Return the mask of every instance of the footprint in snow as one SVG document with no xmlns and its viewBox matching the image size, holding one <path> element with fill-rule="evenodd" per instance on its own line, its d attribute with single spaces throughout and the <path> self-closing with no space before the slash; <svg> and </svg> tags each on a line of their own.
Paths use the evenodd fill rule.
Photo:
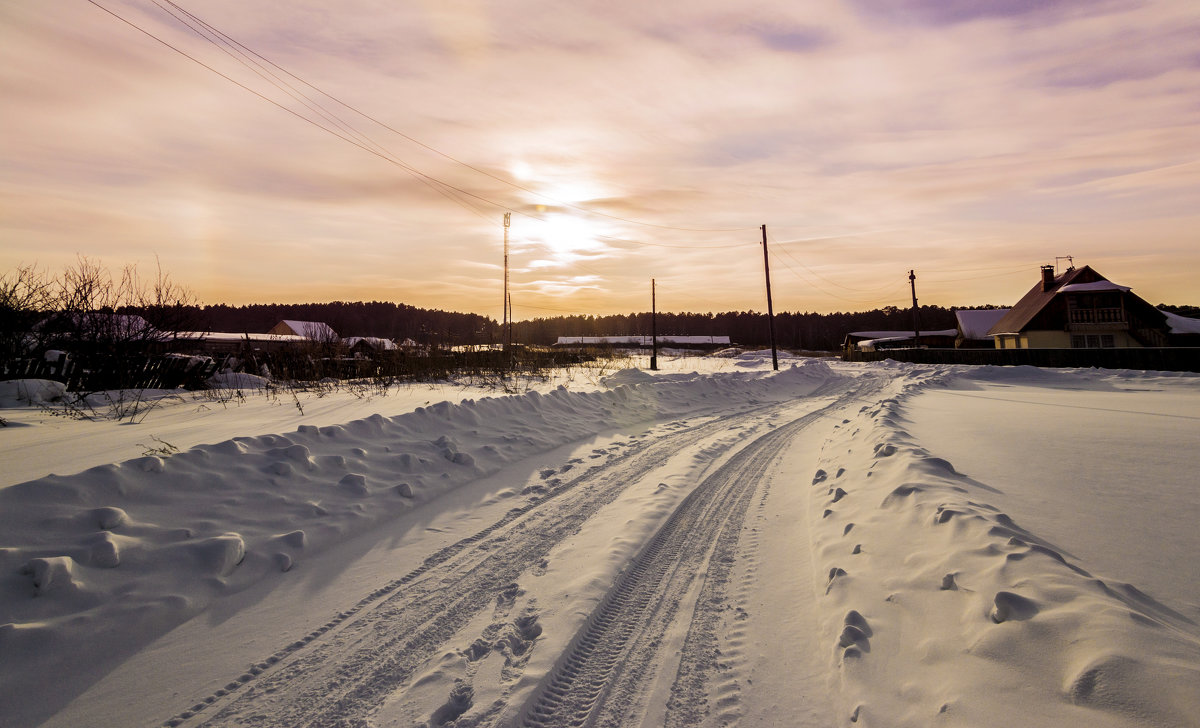
<svg viewBox="0 0 1200 728">
<path fill-rule="evenodd" d="M 838 648 L 845 648 L 844 657 L 859 657 L 864 653 L 870 653 L 870 643 L 869 638 L 873 636 L 873 632 L 866 619 L 856 610 L 851 610 L 843 620 L 843 629 L 838 638 Z"/>
<path fill-rule="evenodd" d="M 1009 591 L 999 591 L 994 598 L 994 606 L 990 615 L 992 621 L 998 624 L 1008 621 L 1022 621 L 1030 619 L 1040 611 L 1035 601 Z"/>
<path fill-rule="evenodd" d="M 474 693 L 473 689 L 467 682 L 456 678 L 454 686 L 451 690 L 447 702 L 437 709 L 431 717 L 431 726 L 442 726 L 454 721 L 470 709 L 473 705 Z"/>
</svg>

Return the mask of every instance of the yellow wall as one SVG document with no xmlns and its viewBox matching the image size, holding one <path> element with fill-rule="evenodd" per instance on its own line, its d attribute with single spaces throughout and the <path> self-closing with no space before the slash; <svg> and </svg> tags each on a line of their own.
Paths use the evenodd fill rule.
<svg viewBox="0 0 1200 728">
<path fill-rule="evenodd" d="M 1067 332 L 1059 331 L 1030 331 L 1024 332 L 1021 336 L 1022 344 L 1022 348 L 1070 348 L 1071 344 L 1070 336 Z"/>
<path fill-rule="evenodd" d="M 995 347 L 999 349 L 1032 348 L 1071 348 L 1071 333 L 1062 331 L 1035 330 L 1022 333 L 1018 335 L 999 335 L 994 337 Z M 1114 348 L 1125 348 L 1139 347 L 1143 346 L 1126 331 L 1107 331 L 1105 332 L 1094 332 L 1114 335 Z"/>
</svg>

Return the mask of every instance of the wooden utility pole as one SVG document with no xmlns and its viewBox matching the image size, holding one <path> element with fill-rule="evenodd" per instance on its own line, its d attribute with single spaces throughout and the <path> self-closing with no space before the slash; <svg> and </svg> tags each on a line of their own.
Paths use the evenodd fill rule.
<svg viewBox="0 0 1200 728">
<path fill-rule="evenodd" d="M 651 319 L 652 353 L 650 361 L 650 369 L 657 372 L 657 347 L 656 324 L 656 290 L 655 279 L 652 279 L 652 315 Z"/>
<path fill-rule="evenodd" d="M 919 313 L 915 288 L 915 271 L 910 269 L 910 274 L 909 279 L 912 292 L 912 304 L 914 335 L 914 348 L 918 346 L 920 333 L 919 326 Z"/>
<path fill-rule="evenodd" d="M 504 350 L 508 352 L 511 347 L 511 302 L 509 290 L 509 244 L 508 235 L 511 222 L 511 212 L 506 212 L 503 217 L 504 233 L 503 258 L 504 268 L 503 313 L 502 333 Z"/>
<path fill-rule="evenodd" d="M 770 281 L 766 226 L 764 223 L 761 227 L 762 233 L 762 241 L 764 256 L 764 266 L 765 274 L 770 336 L 772 355 L 773 370 L 778 371 L 778 360 L 775 327 L 773 315 L 773 307 Z"/>
</svg>

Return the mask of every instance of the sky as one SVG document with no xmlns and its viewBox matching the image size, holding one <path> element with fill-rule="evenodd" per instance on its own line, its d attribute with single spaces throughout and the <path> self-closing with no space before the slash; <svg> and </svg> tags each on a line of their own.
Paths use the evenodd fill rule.
<svg viewBox="0 0 1200 728">
<path fill-rule="evenodd" d="M 910 305 L 909 270 L 915 271 L 919 303 L 949 306 L 1013 303 L 1038 281 L 1040 264 L 1089 265 L 1153 303 L 1200 305 L 1200 4 L 1192 0 L 932 0 L 573 2 L 450 0 L 207 0 L 0 0 L 0 271 L 31 264 L 57 273 L 83 256 L 111 267 L 161 268 L 209 304 L 378 300 L 502 317 L 504 212 L 512 213 L 507 237 L 514 318 L 649 311 L 653 278 L 658 311 L 766 310 L 762 229 L 766 225 L 774 310 L 830 312 Z"/>
</svg>

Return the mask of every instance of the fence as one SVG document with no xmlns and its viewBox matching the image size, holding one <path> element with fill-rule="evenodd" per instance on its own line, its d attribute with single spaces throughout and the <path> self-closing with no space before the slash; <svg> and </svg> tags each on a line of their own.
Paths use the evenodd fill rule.
<svg viewBox="0 0 1200 728">
<path fill-rule="evenodd" d="M 370 378 L 404 381 L 431 381 L 452 376 L 503 376 L 509 373 L 537 374 L 551 368 L 576 364 L 589 358 L 586 354 L 545 348 L 514 347 L 511 352 L 496 350 L 460 351 L 437 350 L 414 353 L 399 351 L 378 352 L 373 359 L 323 356 L 318 349 L 294 348 L 272 352 L 247 352 L 216 359 L 169 354 L 82 357 L 75 355 L 47 359 L 33 358 L 0 362 L 0 380 L 29 378 L 48 379 L 65 383 L 69 391 L 84 392 L 124 389 L 207 388 L 205 380 L 226 367 L 254 373 L 267 373 L 279 381 L 311 382 L 327 378 L 341 379 Z"/>
<path fill-rule="evenodd" d="M 126 357 L 109 356 L 84 359 L 63 355 L 50 360 L 40 358 L 13 360 L 0 364 L 0 380 L 29 378 L 46 379 L 63 382 L 69 391 L 97 391 L 121 389 L 171 389 L 182 386 L 197 387 L 217 370 L 219 363 L 209 358 L 157 355 Z"/>
<path fill-rule="evenodd" d="M 896 349 L 884 351 L 866 352 L 851 350 L 843 354 L 843 361 L 880 361 L 890 359 L 896 361 L 915 363 L 1053 367 L 1062 368 L 1096 368 L 1200 372 L 1200 347 L 1146 347 L 1141 348 L 1021 349 Z"/>
</svg>

